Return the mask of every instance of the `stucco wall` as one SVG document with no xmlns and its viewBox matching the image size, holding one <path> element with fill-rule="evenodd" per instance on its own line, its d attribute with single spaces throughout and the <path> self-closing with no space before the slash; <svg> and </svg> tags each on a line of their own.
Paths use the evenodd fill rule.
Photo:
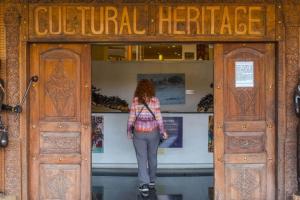
<svg viewBox="0 0 300 200">
<path fill-rule="evenodd" d="M 197 105 L 201 99 L 203 97 L 208 94 L 213 94 L 213 89 L 209 86 L 213 81 L 213 61 L 162 61 L 164 62 L 155 61 L 122 62 L 93 61 L 92 64 L 92 84 L 96 87 L 100 89 L 103 95 L 112 96 L 118 95 L 121 99 L 126 100 L 130 105 L 137 81 L 137 74 L 173 74 L 175 73 L 184 74 L 185 82 L 185 90 L 193 90 L 195 94 L 181 94 L 185 96 L 185 102 L 180 104 L 166 105 L 161 105 L 161 110 L 164 112 L 197 112 Z"/>
</svg>

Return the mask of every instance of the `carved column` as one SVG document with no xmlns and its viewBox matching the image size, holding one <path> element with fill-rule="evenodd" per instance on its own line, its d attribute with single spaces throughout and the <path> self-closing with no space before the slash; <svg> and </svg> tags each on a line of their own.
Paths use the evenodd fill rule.
<svg viewBox="0 0 300 200">
<path fill-rule="evenodd" d="M 298 120 L 296 117 L 294 109 L 294 93 L 295 87 L 298 82 L 298 74 L 299 52 L 299 27 L 288 27 L 286 30 L 286 38 L 288 38 L 286 42 L 286 57 L 287 85 L 286 83 L 287 91 L 286 97 L 287 105 L 287 132 L 285 142 L 285 177 L 286 181 L 285 184 L 285 188 L 286 198 L 290 199 L 292 195 L 297 189 L 297 167 L 296 169 L 297 163 L 297 128 Z"/>
<path fill-rule="evenodd" d="M 285 86 L 286 90 L 286 94 L 285 98 L 286 102 L 286 134 L 283 136 L 284 140 L 284 168 L 285 186 L 284 190 L 285 194 L 285 199 L 289 200 L 293 198 L 293 195 L 297 190 L 297 130 L 298 120 L 295 113 L 294 108 L 294 92 L 296 87 L 298 83 L 298 79 L 300 72 L 299 63 L 300 65 L 300 22 L 300 16 L 299 14 L 300 10 L 300 6 L 299 1 L 291 0 L 282 0 L 283 4 L 283 9 L 284 23 L 286 28 L 285 37 L 286 38 L 285 45 L 285 68 L 286 82 Z"/>
<path fill-rule="evenodd" d="M 6 8 L 4 20 L 6 33 L 6 73 L 6 103 L 14 105 L 19 102 L 19 45 L 20 23 L 20 14 L 18 8 L 13 6 L 11 6 Z M 21 189 L 21 154 L 20 149 L 19 126 L 19 121 L 15 121 L 15 115 L 11 114 L 8 114 L 8 122 L 7 120 L 10 141 L 8 146 L 5 150 L 5 190 L 6 194 L 11 195 L 17 195 L 20 199 Z"/>
</svg>

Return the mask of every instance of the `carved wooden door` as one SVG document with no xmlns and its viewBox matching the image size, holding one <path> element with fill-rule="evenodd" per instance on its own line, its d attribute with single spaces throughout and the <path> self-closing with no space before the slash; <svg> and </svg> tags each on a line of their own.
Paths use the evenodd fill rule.
<svg viewBox="0 0 300 200">
<path fill-rule="evenodd" d="M 30 189 L 29 200 L 46 200 L 50 199 L 63 200 L 89 200 L 91 187 L 90 183 L 91 175 L 91 170 L 90 123 L 91 113 L 90 109 L 91 101 L 90 47 L 89 45 L 79 44 L 33 44 L 30 48 L 30 75 L 35 75 L 39 76 L 39 80 L 33 89 L 30 94 L 30 156 L 29 160 L 30 167 L 29 180 Z"/>
<path fill-rule="evenodd" d="M 275 63 L 274 44 L 260 44 L 250 43 L 248 44 L 215 44 L 215 75 L 214 79 L 215 109 L 215 152 L 214 156 L 215 172 L 215 200 L 271 200 L 275 199 Z"/>
</svg>

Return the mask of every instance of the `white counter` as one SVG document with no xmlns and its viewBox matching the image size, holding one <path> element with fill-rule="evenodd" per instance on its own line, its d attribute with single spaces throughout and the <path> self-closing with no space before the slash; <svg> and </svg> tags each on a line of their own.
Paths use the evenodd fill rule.
<svg viewBox="0 0 300 200">
<path fill-rule="evenodd" d="M 163 113 L 163 116 L 168 117 L 183 117 L 183 148 L 160 148 L 158 154 L 158 168 L 213 168 L 213 154 L 208 152 L 208 119 L 209 115 L 214 115 L 211 113 Z M 127 140 L 126 129 L 127 125 L 128 113 L 98 113 L 92 115 L 100 115 L 104 117 L 104 153 L 92 153 L 92 168 L 136 168 L 137 166 L 134 148 L 133 147 L 132 140 Z"/>
</svg>

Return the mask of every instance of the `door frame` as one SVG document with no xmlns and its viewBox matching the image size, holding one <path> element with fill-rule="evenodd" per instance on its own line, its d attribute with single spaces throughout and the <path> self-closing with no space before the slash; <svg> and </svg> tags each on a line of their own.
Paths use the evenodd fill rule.
<svg viewBox="0 0 300 200">
<path fill-rule="evenodd" d="M 275 155 L 276 161 L 275 168 L 276 166 L 275 176 L 276 184 L 275 189 L 277 198 L 280 199 L 278 194 L 280 193 L 280 186 L 277 181 L 283 176 L 280 172 L 284 170 L 282 167 L 285 163 L 279 161 L 282 156 L 280 150 L 283 151 L 279 145 L 279 130 L 282 130 L 282 125 L 285 121 L 280 123 L 280 119 L 284 118 L 279 114 L 286 110 L 283 108 L 278 106 L 278 101 L 283 98 L 283 92 L 279 89 L 284 80 L 279 76 L 285 71 L 284 66 L 279 64 L 282 61 L 278 55 L 282 54 L 282 50 L 283 46 L 282 43 L 274 41 L 269 41 L 263 42 L 259 41 L 255 42 L 248 42 L 238 41 L 238 43 L 274 43 L 275 47 L 275 55 L 274 59 L 275 67 L 275 83 L 276 87 L 275 94 L 275 104 L 276 102 L 275 111 L 275 124 L 276 128 L 275 133 L 276 136 L 275 141 L 275 147 L 276 151 Z M 50 42 L 46 40 L 37 42 L 33 42 L 27 41 L 24 45 L 23 50 L 26 58 L 25 69 L 21 69 L 21 73 L 19 73 L 24 75 L 19 77 L 23 87 L 20 87 L 20 90 L 25 89 L 27 81 L 30 79 L 29 71 L 30 65 L 30 55 L 29 46 L 35 43 L 54 43 L 63 44 L 68 43 L 72 44 L 81 43 L 90 44 L 94 43 L 105 44 L 118 44 L 125 45 L 135 43 L 133 44 L 156 43 L 167 43 L 159 40 L 154 42 L 137 41 L 133 42 L 132 41 L 126 42 L 127 41 L 117 42 L 89 41 L 85 42 L 82 40 L 81 42 L 75 41 L 60 41 Z M 28 110 L 29 106 L 29 101 L 27 101 L 24 110 L 26 112 L 26 116 L 20 116 L 20 125 L 27 128 L 19 131 L 26 135 L 27 140 L 28 142 L 29 136 L 29 114 L 30 110 Z M 27 155 L 24 161 L 25 165 L 25 172 L 29 177 L 29 159 Z M 173 41 L 169 43 L 178 43 L 180 44 L 189 43 L 191 44 L 200 43 L 201 41 L 196 40 L 187 42 L 181 41 Z M 219 43 L 235 43 L 237 42 L 215 41 L 204 42 L 207 43 L 213 44 Z M 26 186 L 22 191 L 23 197 L 28 198 L 27 193 L 29 188 Z M 28 156 L 29 144 L 30 143 L 26 142 L 25 148 Z M 27 185 L 29 185 L 29 180 L 30 179 L 26 178 Z M 92 159 L 90 165 L 92 168 Z"/>
</svg>

